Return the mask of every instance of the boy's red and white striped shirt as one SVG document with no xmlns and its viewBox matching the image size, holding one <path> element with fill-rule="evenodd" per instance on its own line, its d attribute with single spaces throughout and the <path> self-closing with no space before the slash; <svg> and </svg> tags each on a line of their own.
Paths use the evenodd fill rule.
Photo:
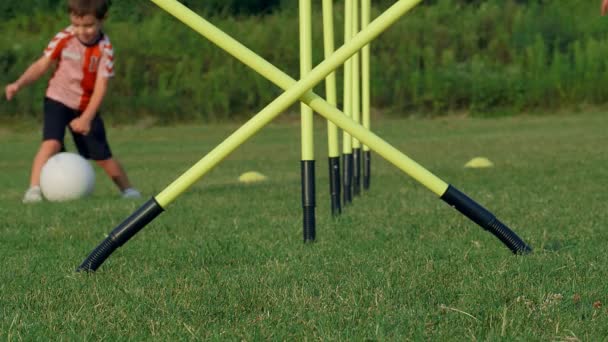
<svg viewBox="0 0 608 342">
<path fill-rule="evenodd" d="M 46 96 L 62 103 L 71 108 L 82 111 L 86 108 L 92 95 L 97 77 L 109 78 L 114 76 L 114 55 L 112 45 L 107 35 L 102 33 L 98 41 L 90 45 L 86 45 L 80 42 L 73 32 L 71 26 L 56 34 L 50 42 L 44 52 L 45 56 L 58 61 L 56 69 L 48 84 Z"/>
</svg>

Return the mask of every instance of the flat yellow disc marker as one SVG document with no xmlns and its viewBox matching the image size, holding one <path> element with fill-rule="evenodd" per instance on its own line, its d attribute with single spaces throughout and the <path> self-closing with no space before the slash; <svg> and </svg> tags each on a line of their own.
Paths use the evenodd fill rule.
<svg viewBox="0 0 608 342">
<path fill-rule="evenodd" d="M 494 165 L 491 161 L 484 157 L 475 157 L 469 161 L 463 166 L 466 168 L 486 168 L 493 167 Z"/>
<path fill-rule="evenodd" d="M 265 181 L 267 178 L 266 176 L 258 172 L 254 171 L 248 171 L 239 176 L 239 182 L 244 183 L 253 183 Z"/>
</svg>

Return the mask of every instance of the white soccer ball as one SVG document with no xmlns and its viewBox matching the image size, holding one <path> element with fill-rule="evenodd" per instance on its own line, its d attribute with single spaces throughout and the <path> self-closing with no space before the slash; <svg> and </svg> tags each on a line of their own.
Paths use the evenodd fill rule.
<svg viewBox="0 0 608 342">
<path fill-rule="evenodd" d="M 46 199 L 50 201 L 65 201 L 78 199 L 89 195 L 93 190 L 95 182 L 95 173 L 90 163 L 78 154 L 67 152 L 63 152 L 55 155 L 48 160 L 41 170 L 40 185 L 43 194 Z"/>
</svg>

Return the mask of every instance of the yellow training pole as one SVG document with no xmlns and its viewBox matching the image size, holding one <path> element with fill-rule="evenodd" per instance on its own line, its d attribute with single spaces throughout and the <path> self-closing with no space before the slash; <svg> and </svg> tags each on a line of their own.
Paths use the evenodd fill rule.
<svg viewBox="0 0 608 342">
<path fill-rule="evenodd" d="M 303 237 L 305 242 L 311 242 L 315 240 L 316 231 L 315 226 L 315 208 L 316 202 L 314 153 L 313 122 L 313 110 L 304 103 L 301 104 L 301 186 L 303 217 Z M 304 78 L 312 69 L 312 27 L 311 0 L 299 0 L 300 71 L 301 78 Z"/>
<path fill-rule="evenodd" d="M 352 154 L 352 137 L 347 131 L 343 131 L 343 153 L 342 157 L 343 165 L 343 190 L 344 206 L 352 202 L 353 155 Z M 344 64 L 343 87 L 343 112 L 348 117 L 352 117 L 352 56 Z M 353 0 L 345 0 L 344 15 L 344 45 L 348 44 L 352 38 L 352 25 L 353 17 L 352 19 L 353 9 L 352 11 Z"/>
<path fill-rule="evenodd" d="M 272 81 L 287 89 L 295 87 L 294 80 L 266 61 L 180 3 L 174 0 L 150 0 L 240 60 Z M 350 42 L 342 46 L 330 57 L 313 69 L 311 73 L 299 82 L 313 78 L 321 71 L 328 70 L 325 76 L 335 70 L 332 66 L 338 67 L 362 47 L 382 32 L 402 15 L 422 0 L 399 0 L 371 23 L 366 30 L 362 31 Z M 439 196 L 447 190 L 447 184 L 403 154 L 378 138 L 383 142 L 382 146 L 387 148 L 383 156 L 420 182 Z M 212 150 L 210 158 L 197 164 L 155 197 L 163 209 L 199 178 L 199 171 L 208 172 L 208 162 L 216 163 L 222 160 L 214 156 Z M 308 89 L 300 99 L 306 103 L 318 113 L 322 115 L 328 111 L 343 116 L 341 112 Z M 261 120 L 254 117 L 242 127 L 247 131 L 254 127 L 259 129 L 257 121 Z M 240 136 L 238 141 L 244 141 L 250 137 L 248 133 L 243 140 Z M 225 150 L 224 144 L 220 144 L 216 149 Z M 242 135 L 243 130 L 239 129 L 234 134 Z M 368 144 L 372 149 L 377 150 L 372 145 Z M 222 153 L 222 158 L 228 154 Z"/>
<path fill-rule="evenodd" d="M 362 124 L 366 129 L 370 130 L 371 126 L 370 113 L 371 102 L 370 87 L 371 78 L 370 73 L 370 63 L 371 56 L 370 47 L 370 43 L 364 46 L 361 53 L 362 58 L 361 67 L 361 94 L 362 106 L 361 110 L 362 120 Z M 363 145 L 363 189 L 368 190 L 370 186 L 371 176 L 371 151 L 367 145 Z M 363 30 L 370 24 L 371 0 L 361 0 L 361 29 Z"/>
<path fill-rule="evenodd" d="M 352 58 L 352 104 L 352 118 L 356 123 L 360 123 L 360 55 L 358 51 Z M 352 145 L 353 165 L 353 174 L 352 181 L 353 195 L 357 197 L 360 193 L 361 157 L 361 145 L 358 139 L 353 137 Z M 352 11 L 352 30 L 351 35 L 354 36 L 359 32 L 359 0 L 353 0 Z"/>
<path fill-rule="evenodd" d="M 404 14 L 421 1 L 419 0 L 399 0 L 374 20 L 349 43 L 344 45 L 310 72 L 307 76 L 291 87 L 257 115 L 258 119 L 249 122 L 269 121 L 299 98 L 320 114 L 351 134 L 365 144 L 436 194 L 444 201 L 470 219 L 499 238 L 514 253 L 529 253 L 532 249 L 491 213 L 461 192 L 443 181 L 377 136 L 351 120 L 310 90 L 325 77 L 337 68 L 356 52 L 371 41 Z M 81 269 L 91 269 L 91 265 L 100 265 L 107 256 L 135 234 L 161 211 L 163 199 L 172 200 L 189 186 L 188 182 L 194 181 L 193 177 L 200 178 L 204 163 L 199 162 L 194 167 L 172 184 L 156 198 L 149 201 L 149 205 L 144 205 L 111 233 L 109 237 L 81 264 Z M 252 65 L 269 67 L 266 71 L 272 72 L 278 69 L 246 48 L 241 50 L 238 43 L 220 30 L 215 29 L 220 38 L 227 39 L 225 47 L 236 48 L 236 55 L 241 59 L 252 58 Z M 233 136 L 254 134 L 246 130 L 234 132 Z M 173 4 L 185 11 L 189 11 L 186 7 L 174 1 Z M 279 71 L 276 75 L 289 80 L 289 76 L 283 74 Z M 227 146 L 219 145 L 217 149 L 229 151 Z M 221 40 L 213 43 L 224 45 Z"/>
<path fill-rule="evenodd" d="M 406 156 L 384 141 L 343 115 L 323 99 L 309 90 L 315 86 L 353 54 L 376 37 L 399 18 L 417 4 L 421 0 L 400 0 L 369 25 L 367 29 L 360 32 L 349 44 L 345 44 L 330 57 L 317 66 L 305 77 L 292 86 L 236 131 L 155 197 L 151 199 L 115 228 L 83 262 L 77 270 L 95 271 L 114 251 L 125 243 L 147 224 L 163 212 L 164 208 L 235 149 L 299 99 L 308 104 L 340 127 L 349 130 L 351 134 L 366 144 L 438 195 L 445 201 L 498 237 L 515 252 L 529 252 L 530 248 L 489 212 Z"/>
<path fill-rule="evenodd" d="M 300 26 L 300 75 L 303 79 L 312 69 L 312 31 L 311 24 L 312 20 L 311 13 L 311 0 L 299 0 L 299 8 L 300 16 L 299 20 Z M 302 160 L 314 160 L 313 116 L 313 110 L 307 105 L 301 102 L 301 137 L 302 143 L 301 150 Z"/>
<path fill-rule="evenodd" d="M 331 211 L 333 215 L 339 215 L 341 211 L 340 192 L 341 194 L 340 173 L 340 159 L 338 129 L 335 124 L 327 120 L 328 150 L 329 184 L 331 207 Z M 334 32 L 333 9 L 333 0 L 322 0 L 323 29 L 324 43 L 324 54 L 326 60 L 334 53 Z M 326 77 L 326 98 L 328 103 L 333 106 L 337 106 L 336 75 L 334 71 Z"/>
</svg>

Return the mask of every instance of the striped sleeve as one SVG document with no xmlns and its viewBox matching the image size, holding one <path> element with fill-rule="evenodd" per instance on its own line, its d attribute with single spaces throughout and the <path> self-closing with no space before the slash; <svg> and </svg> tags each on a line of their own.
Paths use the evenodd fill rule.
<svg viewBox="0 0 608 342">
<path fill-rule="evenodd" d="M 44 51 L 44 55 L 52 59 L 56 59 L 60 57 L 62 49 L 64 48 L 66 44 L 68 39 L 70 38 L 72 34 L 69 27 L 56 34 L 54 38 L 50 41 L 47 47 Z"/>
<path fill-rule="evenodd" d="M 101 46 L 101 52 L 102 54 L 99 67 L 99 74 L 104 77 L 109 78 L 114 76 L 114 53 L 112 45 L 108 37 L 104 36 Z"/>
</svg>

